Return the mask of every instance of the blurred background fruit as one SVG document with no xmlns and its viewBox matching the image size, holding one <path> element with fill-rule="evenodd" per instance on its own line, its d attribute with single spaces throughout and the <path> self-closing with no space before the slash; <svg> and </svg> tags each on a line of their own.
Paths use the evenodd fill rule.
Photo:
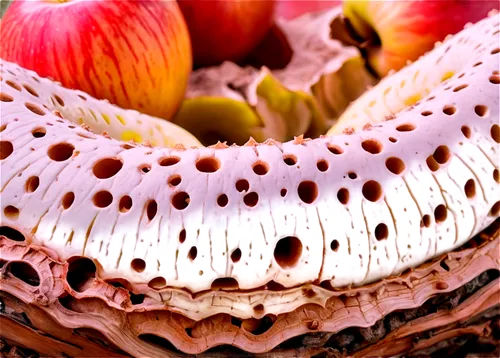
<svg viewBox="0 0 500 358">
<path fill-rule="evenodd" d="M 405 1 L 355 0 L 343 0 L 343 15 L 348 19 L 356 34 L 360 37 L 359 41 L 365 53 L 368 64 L 375 73 L 382 77 L 388 74 L 390 70 L 398 70 L 405 66 L 408 60 L 414 61 L 431 49 L 437 41 L 442 41 L 447 35 L 456 33 L 463 29 L 464 25 L 470 22 L 474 23 L 485 17 L 491 9 L 498 9 L 500 3 L 496 1 L 460 0 L 415 0 Z"/>
<path fill-rule="evenodd" d="M 124 108 L 135 109 L 144 113 L 169 119 L 177 109 L 184 95 L 192 65 L 192 55 L 188 30 L 177 3 L 173 0 L 151 1 L 127 1 L 111 0 L 103 1 L 49 0 L 23 1 L 19 0 L 11 3 L 1 20 L 0 37 L 2 41 L 0 57 L 35 71 L 43 77 L 50 77 L 62 83 L 65 87 L 82 90 L 99 99 L 106 99 Z"/>
<path fill-rule="evenodd" d="M 343 1 L 339 0 L 277 0 L 276 15 L 288 19 L 292 19 L 309 12 L 316 12 L 334 7 L 339 5 Z"/>
<path fill-rule="evenodd" d="M 186 20 L 191 37 L 194 61 L 195 67 L 218 65 L 224 61 L 230 61 L 237 62 L 241 60 L 253 50 L 264 37 L 273 24 L 274 18 L 275 0 L 177 0 Z"/>
</svg>

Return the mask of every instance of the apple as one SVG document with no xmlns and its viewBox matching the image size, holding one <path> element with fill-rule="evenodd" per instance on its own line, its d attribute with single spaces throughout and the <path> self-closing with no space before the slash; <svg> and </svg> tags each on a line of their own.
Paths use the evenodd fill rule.
<svg viewBox="0 0 500 358">
<path fill-rule="evenodd" d="M 382 78 L 392 70 L 398 70 L 405 66 L 408 61 L 414 61 L 422 55 L 432 49 L 435 43 L 444 39 L 447 35 L 459 32 L 468 22 L 473 23 L 487 16 L 490 10 L 499 8 L 499 1 L 453 0 L 427 0 L 423 1 L 409 0 L 402 1 L 380 0 L 344 0 L 343 7 L 344 15 L 354 30 L 364 43 L 364 49 L 369 67 Z"/>
<path fill-rule="evenodd" d="M 225 61 L 237 62 L 243 59 L 259 44 L 273 24 L 274 20 L 275 0 L 177 0 L 187 23 L 192 43 L 193 56 L 195 67 L 202 67 L 218 65 Z"/>
<path fill-rule="evenodd" d="M 192 54 L 188 30 L 181 12 L 175 0 L 148 1 L 127 1 L 115 0 L 97 1 L 75 0 L 17 0 L 10 5 L 1 21 L 0 36 L 2 43 L 0 47 L 0 56 L 4 59 L 33 70 L 43 77 L 50 77 L 68 88 L 82 90 L 99 99 L 106 99 L 120 107 L 132 109 L 155 116 L 170 119 L 182 101 L 192 67 Z"/>
</svg>

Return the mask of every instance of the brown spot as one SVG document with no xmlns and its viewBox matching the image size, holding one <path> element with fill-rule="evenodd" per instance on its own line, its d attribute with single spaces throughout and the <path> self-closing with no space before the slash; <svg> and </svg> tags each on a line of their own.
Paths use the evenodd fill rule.
<svg viewBox="0 0 500 358">
<path fill-rule="evenodd" d="M 211 289 L 212 291 L 225 290 L 235 290 L 239 289 L 239 285 L 237 280 L 233 278 L 229 277 L 224 277 L 222 278 L 218 278 L 213 281 L 211 285 Z"/>
<path fill-rule="evenodd" d="M 464 187 L 464 191 L 467 197 L 467 198 L 471 199 L 475 197 L 476 193 L 476 188 L 474 179 L 469 179 L 466 183 Z"/>
<path fill-rule="evenodd" d="M 493 124 L 491 128 L 490 133 L 492 138 L 496 143 L 500 143 L 500 126 L 497 124 Z"/>
<path fill-rule="evenodd" d="M 437 163 L 441 164 L 441 165 L 445 164 L 450 160 L 451 156 L 451 155 L 450 151 L 448 147 L 444 145 L 442 145 L 437 148 L 433 154 L 433 156 Z"/>
<path fill-rule="evenodd" d="M 188 258 L 192 261 L 196 259 L 197 255 L 197 250 L 196 246 L 192 246 L 190 249 L 190 251 L 188 253 Z"/>
<path fill-rule="evenodd" d="M 429 169 L 433 172 L 437 171 L 439 169 L 439 165 L 435 159 L 433 155 L 431 155 L 426 159 L 426 163 Z"/>
<path fill-rule="evenodd" d="M 6 93 L 2 92 L 0 92 L 0 101 L 3 102 L 12 102 L 14 100 L 13 97 Z"/>
<path fill-rule="evenodd" d="M 467 88 L 468 86 L 467 84 L 463 84 L 461 85 L 460 85 L 454 88 L 453 91 L 454 92 L 458 92 L 462 90 L 463 89 Z"/>
<path fill-rule="evenodd" d="M 471 138 L 471 129 L 467 126 L 462 126 L 461 129 L 462 132 L 465 137 L 469 139 Z"/>
<path fill-rule="evenodd" d="M 426 228 L 430 227 L 431 223 L 431 216 L 427 214 L 425 214 L 422 218 L 421 220 L 420 227 L 426 227 Z"/>
<path fill-rule="evenodd" d="M 433 114 L 433 112 L 428 110 L 426 111 L 421 112 L 421 115 L 424 116 L 429 116 Z"/>
<path fill-rule="evenodd" d="M 38 127 L 34 129 L 33 129 L 32 133 L 33 137 L 37 138 L 41 138 L 45 136 L 46 134 L 46 129 L 42 127 Z"/>
<path fill-rule="evenodd" d="M 184 243 L 186 239 L 186 230 L 184 229 L 182 229 L 179 234 L 179 241 L 182 245 L 183 241 Z"/>
</svg>

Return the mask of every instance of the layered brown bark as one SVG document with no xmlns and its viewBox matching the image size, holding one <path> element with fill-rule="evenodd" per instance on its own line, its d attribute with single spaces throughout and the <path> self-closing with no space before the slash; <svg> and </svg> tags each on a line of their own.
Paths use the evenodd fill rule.
<svg viewBox="0 0 500 358">
<path fill-rule="evenodd" d="M 3 354 L 7 356 L 14 346 L 28 348 L 44 356 L 131 356 L 174 357 L 200 353 L 204 356 L 247 356 L 251 352 L 263 357 L 330 356 L 365 356 L 432 355 L 481 349 L 491 352 L 500 344 L 499 319 L 500 286 L 499 219 L 490 228 L 463 247 L 404 274 L 366 286 L 339 290 L 311 285 L 297 288 L 310 302 L 283 314 L 241 320 L 226 313 L 211 315 L 196 320 L 169 309 L 168 292 L 162 292 L 160 298 L 152 292 L 134 293 L 123 287 L 100 280 L 92 263 L 84 259 L 62 262 L 53 254 L 32 245 L 17 231 L 3 227 L 0 239 L 1 261 L 1 336 L 4 342 Z M 212 300 L 233 295 L 261 295 L 266 292 L 214 291 Z M 14 353 L 25 354 L 20 347 Z M 317 294 L 325 299 L 316 301 Z"/>
</svg>

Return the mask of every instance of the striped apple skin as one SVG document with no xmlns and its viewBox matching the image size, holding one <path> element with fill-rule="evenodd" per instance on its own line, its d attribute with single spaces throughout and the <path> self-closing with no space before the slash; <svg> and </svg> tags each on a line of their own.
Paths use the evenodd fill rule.
<svg viewBox="0 0 500 358">
<path fill-rule="evenodd" d="M 124 108 L 135 109 L 147 114 L 170 119 L 178 107 L 184 95 L 192 65 L 191 45 L 186 24 L 176 2 L 167 0 L 129 1 L 112 0 L 100 1 L 69 0 L 65 2 L 47 1 L 15 1 L 8 9 L 2 20 L 0 35 L 2 39 L 0 54 L 3 59 L 14 62 L 43 76 L 53 78 L 69 88 L 80 89 L 100 99 L 106 99 Z"/>
<path fill-rule="evenodd" d="M 375 0 L 368 1 L 358 0 L 344 0 L 343 7 L 345 16 L 349 18 L 357 32 L 361 35 L 367 37 L 369 32 L 375 31 L 381 40 L 381 48 L 370 54 L 369 62 L 379 75 L 385 75 L 391 70 L 398 70 L 405 66 L 408 60 L 414 61 L 422 55 L 432 49 L 437 41 L 441 41 L 449 34 L 454 34 L 462 30 L 466 23 L 474 23 L 486 17 L 490 10 L 499 8 L 499 2 L 488 0 L 417 0 L 385 1 Z"/>
</svg>

